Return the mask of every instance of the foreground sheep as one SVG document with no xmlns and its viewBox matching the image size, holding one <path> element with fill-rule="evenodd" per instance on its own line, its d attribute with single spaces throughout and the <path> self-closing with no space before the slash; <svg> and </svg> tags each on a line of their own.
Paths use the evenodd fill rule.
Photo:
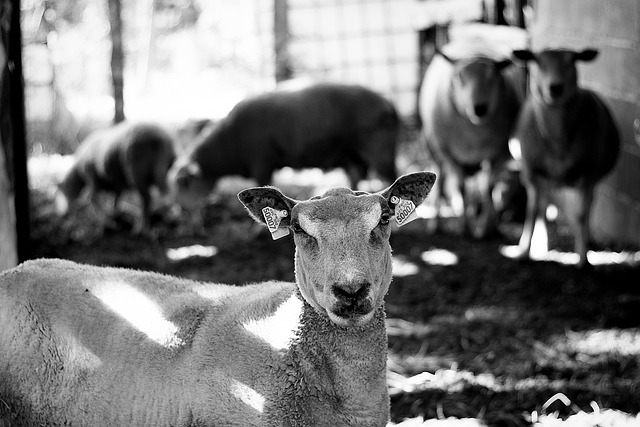
<svg viewBox="0 0 640 427">
<path fill-rule="evenodd" d="M 148 272 L 87 266 L 60 260 L 30 261 L 0 276 L 0 423 L 132 426 L 385 426 L 390 412 L 385 373 L 387 345 L 383 299 L 391 282 L 390 220 L 404 224 L 413 208 L 425 199 L 436 178 L 432 173 L 415 173 L 398 178 L 387 190 L 371 194 L 338 188 L 307 201 L 294 201 L 270 186 L 242 191 L 238 196 L 254 218 L 268 226 L 276 238 L 291 231 L 296 245 L 295 266 L 297 283 L 269 282 L 241 287 L 200 283 Z"/>
<path fill-rule="evenodd" d="M 532 249 L 532 239 L 538 223 L 546 240 L 546 207 L 558 190 L 563 190 L 567 201 L 565 212 L 573 227 L 575 238 L 575 250 L 579 256 L 578 266 L 587 265 L 587 251 L 590 237 L 589 228 L 590 212 L 595 184 L 614 168 L 619 149 L 619 131 L 607 107 L 595 92 L 578 86 L 576 61 L 591 61 L 596 58 L 598 50 L 588 49 L 578 52 L 566 49 L 547 49 L 536 53 L 526 50 L 514 51 L 514 57 L 531 64 L 530 95 L 523 106 L 512 138 L 509 143 L 514 156 L 521 165 L 523 182 L 527 191 L 527 213 L 519 245 L 501 248 L 501 252 L 510 258 L 528 258 Z M 536 248 L 537 256 L 545 256 L 548 248 L 544 247 Z"/>
<path fill-rule="evenodd" d="M 433 196 L 436 207 L 436 218 L 431 223 L 432 228 L 438 228 L 439 205 L 446 182 L 455 216 L 462 217 L 465 230 L 480 238 L 491 232 L 497 221 L 491 198 L 491 191 L 495 177 L 509 158 L 508 142 L 520 105 L 520 101 L 513 83 L 503 75 L 503 70 L 512 63 L 508 60 L 499 61 L 473 52 L 454 58 L 442 52 L 437 53 L 425 74 L 420 94 L 420 113 L 423 124 L 423 132 L 429 150 L 439 167 L 441 176 Z M 476 217 L 470 210 L 470 204 L 466 194 L 465 179 L 480 171 L 480 214 Z"/>
<path fill-rule="evenodd" d="M 90 193 L 91 201 L 95 203 L 98 192 L 106 192 L 114 195 L 114 211 L 122 192 L 133 189 L 139 194 L 143 210 L 134 228 L 135 232 L 147 231 L 150 224 L 151 208 L 151 188 L 156 187 L 162 192 L 167 192 L 166 174 L 175 160 L 174 142 L 170 134 L 158 125 L 147 123 L 123 122 L 112 127 L 95 131 L 86 138 L 74 153 L 74 163 L 59 185 L 56 200 L 57 209 L 60 214 L 65 214 L 85 190 Z"/>
</svg>

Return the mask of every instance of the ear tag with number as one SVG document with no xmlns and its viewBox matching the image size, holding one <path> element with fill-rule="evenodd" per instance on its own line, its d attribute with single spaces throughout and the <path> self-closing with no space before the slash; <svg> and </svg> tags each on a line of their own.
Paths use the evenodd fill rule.
<svg viewBox="0 0 640 427">
<path fill-rule="evenodd" d="M 416 219 L 417 219 L 417 216 L 415 204 L 410 200 L 402 199 L 396 196 L 392 196 L 390 200 L 395 206 L 395 214 L 394 212 L 395 219 L 399 227 L 403 226 Z"/>
<path fill-rule="evenodd" d="M 289 234 L 289 228 L 284 227 L 280 227 L 281 219 L 288 216 L 288 212 L 285 210 L 277 210 L 270 207 L 264 207 L 262 211 L 265 222 L 271 234 L 273 240 L 276 240 L 285 236 Z"/>
</svg>

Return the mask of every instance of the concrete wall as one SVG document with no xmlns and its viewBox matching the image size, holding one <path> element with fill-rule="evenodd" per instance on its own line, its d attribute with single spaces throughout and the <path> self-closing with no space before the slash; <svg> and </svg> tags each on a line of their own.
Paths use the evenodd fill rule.
<svg viewBox="0 0 640 427">
<path fill-rule="evenodd" d="M 600 93 L 611 108 L 619 126 L 622 139 L 621 152 L 615 170 L 598 186 L 592 220 L 592 229 L 596 240 L 614 243 L 640 245 L 640 0 L 537 0 L 534 4 L 534 21 L 527 24 L 532 34 L 533 49 L 547 45 L 561 45 L 571 47 L 581 47 L 592 46 L 600 49 L 600 55 L 594 63 L 579 65 L 579 71 L 582 84 Z"/>
</svg>

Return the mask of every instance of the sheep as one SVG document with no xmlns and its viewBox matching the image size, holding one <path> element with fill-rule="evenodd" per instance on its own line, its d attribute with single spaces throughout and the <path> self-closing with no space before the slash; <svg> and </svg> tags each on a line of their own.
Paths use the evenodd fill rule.
<svg viewBox="0 0 640 427">
<path fill-rule="evenodd" d="M 459 58 L 454 58 L 438 50 L 425 74 L 420 92 L 420 114 L 423 124 L 423 135 L 428 150 L 437 164 L 441 175 L 433 197 L 437 216 L 429 224 L 432 231 L 439 227 L 440 201 L 446 181 L 454 215 L 462 218 L 463 229 L 478 238 L 483 238 L 494 230 L 497 222 L 491 198 L 493 181 L 509 158 L 508 141 L 521 102 L 513 82 L 505 77 L 503 70 L 512 63 L 509 59 L 496 60 L 475 52 L 466 52 Z M 471 211 L 471 204 L 465 189 L 465 179 L 480 171 L 480 212 L 476 219 Z"/>
<path fill-rule="evenodd" d="M 399 130 L 399 117 L 392 103 L 373 91 L 361 86 L 323 82 L 298 86 L 290 84 L 274 91 L 248 98 L 237 104 L 227 116 L 215 124 L 206 136 L 176 162 L 169 175 L 177 202 L 189 211 L 199 209 L 219 178 L 230 175 L 238 175 L 256 180 L 259 185 L 269 185 L 274 171 L 286 166 L 298 169 L 316 167 L 324 169 L 344 168 L 350 178 L 352 189 L 372 171 L 391 184 L 397 176 L 395 165 L 396 142 Z"/>
<path fill-rule="evenodd" d="M 529 50 L 515 50 L 513 54 L 515 58 L 531 64 L 530 95 L 524 104 L 509 145 L 522 170 L 521 177 L 527 193 L 527 212 L 519 245 L 500 248 L 503 255 L 513 258 L 544 257 L 548 249 L 546 242 L 536 249 L 536 254 L 532 254 L 532 238 L 538 223 L 546 240 L 545 212 L 551 196 L 563 189 L 568 201 L 566 212 L 575 234 L 574 248 L 578 256 L 578 266 L 583 267 L 588 264 L 587 251 L 590 238 L 589 220 L 594 188 L 597 182 L 613 169 L 619 152 L 619 134 L 616 124 L 607 107 L 596 93 L 578 85 L 576 61 L 593 61 L 599 53 L 594 49 L 586 49 L 579 51 L 564 49 L 546 49 L 535 53 Z"/>
<path fill-rule="evenodd" d="M 123 122 L 112 127 L 95 131 L 84 140 L 74 154 L 74 163 L 58 186 L 56 197 L 56 208 L 60 215 L 67 214 L 85 189 L 90 193 L 90 199 L 93 205 L 97 206 L 97 194 L 102 191 L 114 194 L 114 211 L 117 206 L 119 197 L 124 190 L 134 189 L 139 195 L 142 202 L 142 212 L 133 229 L 136 233 L 147 231 L 150 224 L 151 206 L 151 198 L 150 189 L 155 186 L 163 193 L 168 193 L 166 174 L 176 158 L 173 139 L 168 132 L 157 125 L 149 123 Z"/>
<path fill-rule="evenodd" d="M 392 277 L 391 249 L 389 241 L 392 217 L 400 226 L 409 221 L 417 205 L 425 199 L 436 178 L 431 172 L 417 172 L 399 177 L 389 188 L 377 193 L 356 192 L 344 188 L 330 190 L 320 197 L 298 202 L 273 187 L 249 188 L 237 196 L 253 218 L 269 228 L 276 238 L 293 232 L 296 283 L 270 282 L 240 286 L 202 283 L 150 272 L 82 265 L 63 260 L 47 259 L 28 261 L 0 276 L 0 423 L 73 425 L 276 426 L 385 426 L 389 416 L 386 370 L 387 345 L 384 302 Z"/>
</svg>

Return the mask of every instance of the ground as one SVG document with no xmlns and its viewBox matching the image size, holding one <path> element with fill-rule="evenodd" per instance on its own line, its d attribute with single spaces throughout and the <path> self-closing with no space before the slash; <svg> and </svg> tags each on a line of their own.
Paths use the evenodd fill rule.
<svg viewBox="0 0 640 427">
<path fill-rule="evenodd" d="M 469 418 L 474 422 L 500 426 L 524 426 L 546 419 L 565 418 L 573 414 L 594 414 L 606 407 L 634 415 L 640 412 L 640 255 L 631 251 L 618 256 L 618 262 L 603 262 L 585 271 L 555 261 L 537 262 L 508 260 L 499 254 L 499 245 L 516 242 L 518 223 L 505 231 L 507 235 L 479 241 L 446 230 L 432 235 L 426 232 L 425 220 L 420 219 L 394 232 L 391 239 L 395 261 L 395 275 L 386 300 L 389 338 L 389 375 L 392 421 L 399 422 L 408 418 Z M 61 257 L 84 263 L 118 266 L 155 271 L 206 281 L 242 284 L 270 279 L 293 280 L 293 243 L 290 237 L 275 241 L 249 218 L 233 194 L 244 182 L 214 196 L 205 210 L 205 235 L 187 236 L 172 225 L 165 225 L 157 239 L 130 235 L 127 214 L 122 215 L 121 228 L 100 231 L 89 209 L 81 208 L 75 217 L 61 218 L 53 210 L 53 182 L 48 175 L 33 176 L 33 170 L 47 171 L 46 166 L 32 166 L 32 257 Z M 570 248 L 569 240 L 558 226 L 552 244 L 563 250 Z M 136 208 L 134 198 L 128 208 Z"/>
</svg>

